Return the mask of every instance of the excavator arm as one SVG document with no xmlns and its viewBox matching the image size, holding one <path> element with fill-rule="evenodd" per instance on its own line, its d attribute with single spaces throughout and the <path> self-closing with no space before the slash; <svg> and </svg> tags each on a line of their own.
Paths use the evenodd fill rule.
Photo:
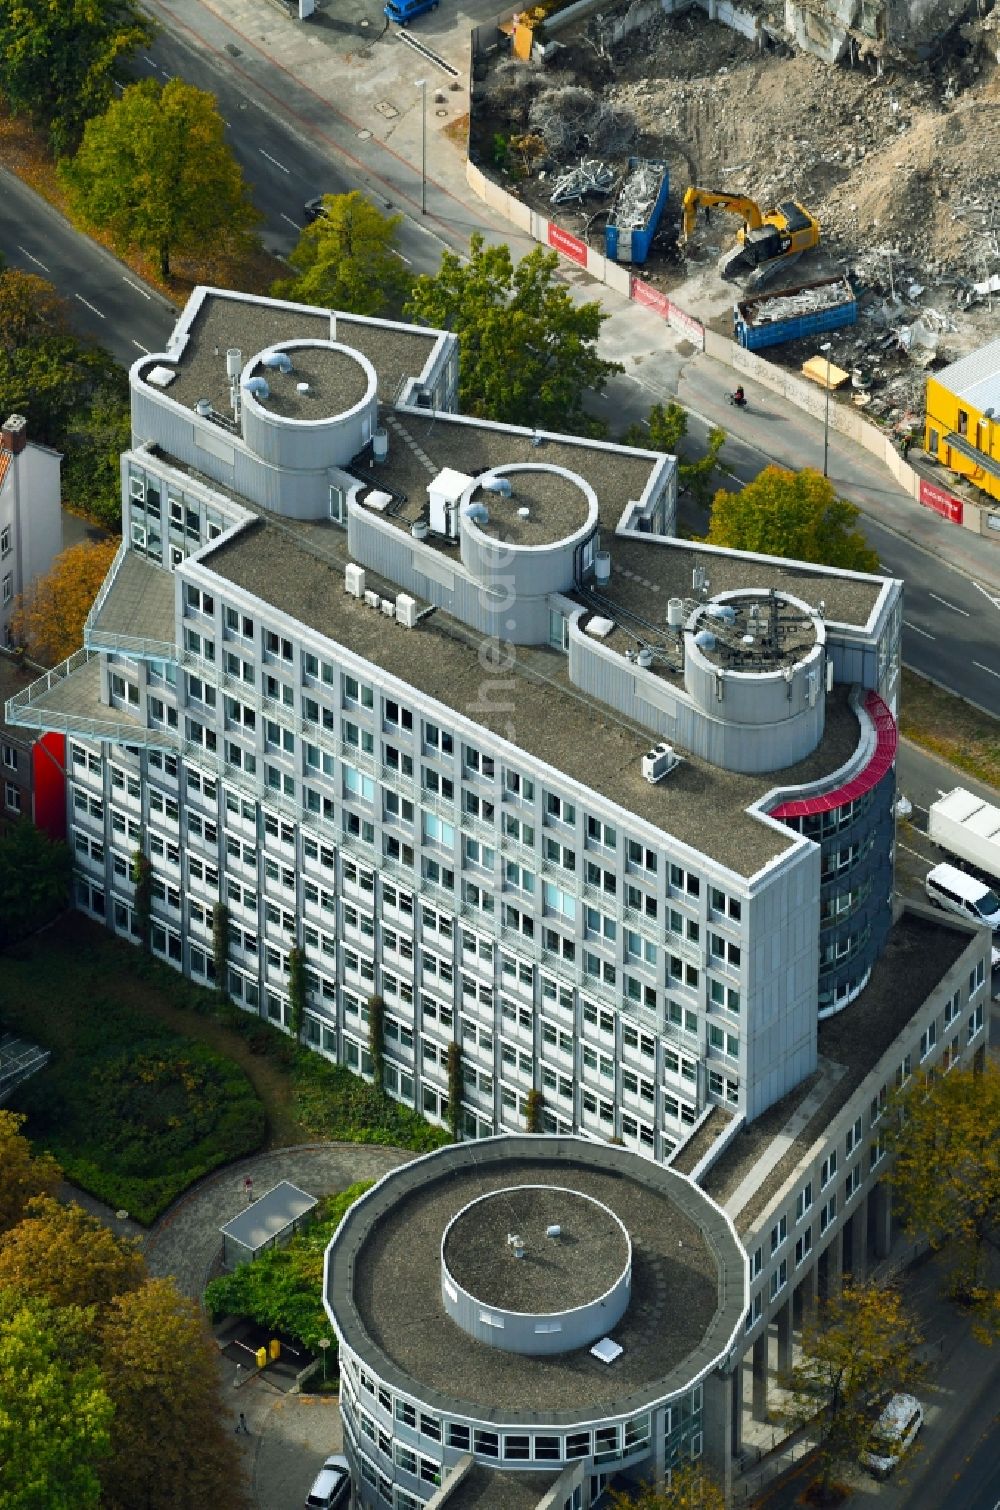
<svg viewBox="0 0 1000 1510">
<path fill-rule="evenodd" d="M 698 208 L 717 206 L 742 218 L 750 230 L 757 230 L 763 224 L 763 217 L 758 205 L 748 197 L 703 189 L 692 186 L 686 190 L 682 204 L 683 215 L 681 240 L 686 242 L 695 228 Z"/>
</svg>

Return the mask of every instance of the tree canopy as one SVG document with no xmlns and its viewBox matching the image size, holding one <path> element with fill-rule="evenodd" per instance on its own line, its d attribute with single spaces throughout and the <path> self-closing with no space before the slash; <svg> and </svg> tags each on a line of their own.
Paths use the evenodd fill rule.
<svg viewBox="0 0 1000 1510">
<path fill-rule="evenodd" d="M 398 315 L 414 281 L 396 250 L 397 234 L 403 215 L 383 215 L 359 190 L 344 194 L 323 196 L 324 213 L 302 230 L 298 243 L 288 258 L 297 276 L 277 281 L 271 291 L 275 297 L 372 316 Z"/>
<path fill-rule="evenodd" d="M 0 1290 L 0 1503 L 9 1510 L 96 1510 L 102 1500 L 98 1472 L 110 1449 L 110 1425 L 114 1409 L 96 1362 L 87 1358 L 81 1343 L 90 1325 L 91 1315 L 77 1307 L 52 1308 L 37 1298 L 24 1298 L 9 1290 Z"/>
<path fill-rule="evenodd" d="M 725 1492 L 700 1461 L 696 1462 L 682 1462 L 671 1470 L 669 1485 L 643 1484 L 636 1496 L 622 1490 L 611 1489 L 609 1502 L 610 1510 L 726 1510 Z"/>
<path fill-rule="evenodd" d="M 825 1490 L 838 1467 L 854 1463 L 867 1444 L 874 1418 L 873 1406 L 876 1396 L 912 1386 L 921 1373 L 914 1356 L 920 1338 L 896 1288 L 869 1283 L 847 1283 L 840 1295 L 819 1303 L 815 1319 L 803 1329 L 801 1360 L 794 1366 L 788 1383 L 790 1397 L 784 1413 L 794 1426 L 810 1426 L 816 1437 L 821 1482 Z"/>
<path fill-rule="evenodd" d="M 71 870 L 70 848 L 62 841 L 51 839 L 25 815 L 4 834 L 0 836 L 0 947 L 15 941 L 47 923 L 68 905 Z"/>
<path fill-rule="evenodd" d="M 57 155 L 72 149 L 79 139 L 86 119 L 103 110 L 112 97 L 116 73 L 124 59 L 141 46 L 148 46 L 154 35 L 152 24 L 130 0 L 8 0 L 0 6 L 0 88 L 9 109 L 46 128 Z"/>
<path fill-rule="evenodd" d="M 64 551 L 55 558 L 49 572 L 35 580 L 17 600 L 11 622 L 15 639 L 26 647 L 33 658 L 46 666 L 53 666 L 81 647 L 85 619 L 117 551 L 117 541 L 83 542 Z"/>
<path fill-rule="evenodd" d="M 515 265 L 508 245 L 487 246 L 481 234 L 473 234 L 468 262 L 446 250 L 437 274 L 419 276 L 404 312 L 410 317 L 453 332 L 459 337 L 459 406 L 462 413 L 529 426 L 599 434 L 605 427 L 585 413 L 582 402 L 587 391 L 602 392 L 608 378 L 622 367 L 598 356 L 597 343 L 606 314 L 597 302 L 574 303 L 566 286 L 557 280 L 558 256 L 537 246 Z"/>
<path fill-rule="evenodd" d="M 682 405 L 673 400 L 666 404 L 658 403 L 651 409 L 647 425 L 638 424 L 629 427 L 623 437 L 624 443 L 639 448 L 661 451 L 678 457 L 678 477 L 680 490 L 687 490 L 699 507 L 708 507 L 711 495 L 711 481 L 720 450 L 726 439 L 725 431 L 716 425 L 710 429 L 705 454 L 695 460 L 680 459 L 680 450 L 688 430 L 688 416 Z"/>
<path fill-rule="evenodd" d="M 791 472 L 777 466 L 769 466 L 738 493 L 717 492 L 713 501 L 707 543 L 755 553 L 794 558 L 852 570 L 877 571 L 878 553 L 867 545 L 857 523 L 860 511 L 848 501 L 837 497 L 831 481 L 812 469 Z"/>
<path fill-rule="evenodd" d="M 0 1108 L 0 1234 L 5 1233 L 21 1221 L 29 1201 L 34 1197 L 54 1194 L 61 1181 L 62 1173 L 55 1160 L 46 1153 L 34 1154 L 30 1143 L 21 1132 L 25 1117 Z M 0 860 L 0 875 L 4 865 Z"/>
<path fill-rule="evenodd" d="M 988 1243 L 1000 1229 L 1000 1067 L 989 1058 L 981 1071 L 955 1066 L 945 1076 L 918 1076 L 895 1098 L 900 1120 L 888 1133 L 894 1156 L 890 1177 L 908 1231 L 925 1237 L 951 1260 L 953 1294 L 973 1307 L 979 1335 L 985 1342 L 1000 1333 L 1000 1293 L 987 1280 Z"/>
<path fill-rule="evenodd" d="M 260 218 L 252 203 L 241 170 L 224 137 L 225 126 L 213 95 L 174 78 L 162 85 L 151 79 L 127 87 L 103 114 L 88 121 L 78 153 L 62 165 L 62 173 L 78 211 L 91 222 L 108 230 L 119 246 L 134 246 L 156 259 L 161 276 L 169 277 L 172 254 L 197 254 L 216 249 L 239 250 Z"/>
<path fill-rule="evenodd" d="M 138 1287 L 145 1277 L 145 1267 L 138 1242 L 120 1237 L 76 1203 L 65 1204 L 44 1194 L 28 1201 L 22 1221 L 0 1237 L 0 1289 L 9 1288 L 24 1296 L 36 1296 L 55 1306 L 107 1305 L 115 1296 Z"/>
</svg>

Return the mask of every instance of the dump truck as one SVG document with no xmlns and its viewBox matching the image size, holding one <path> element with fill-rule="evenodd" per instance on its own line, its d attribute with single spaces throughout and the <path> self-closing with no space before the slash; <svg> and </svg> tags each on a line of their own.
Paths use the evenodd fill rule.
<svg viewBox="0 0 1000 1510">
<path fill-rule="evenodd" d="M 688 241 L 696 228 L 698 208 L 702 208 L 707 216 L 714 206 L 741 217 L 745 222 L 737 234 L 737 246 L 726 254 L 719 266 L 723 278 L 733 278 L 747 274 L 751 275 L 749 286 L 759 287 L 796 262 L 802 254 L 819 244 L 820 226 L 817 218 L 797 201 L 788 200 L 765 212 L 748 196 L 692 186 L 686 190 L 682 204 L 682 242 Z"/>
<path fill-rule="evenodd" d="M 628 169 L 608 219 L 605 230 L 605 254 L 612 261 L 637 265 L 645 263 L 668 196 L 669 180 L 667 164 L 663 161 L 632 156 L 628 160 Z"/>
<path fill-rule="evenodd" d="M 964 860 L 996 880 L 1000 880 L 1000 809 L 965 789 L 957 787 L 929 806 L 928 833 L 931 840 L 958 858 Z"/>
<path fill-rule="evenodd" d="M 851 325 L 857 321 L 857 298 L 850 280 L 844 275 L 786 289 L 776 290 L 734 304 L 734 335 L 738 344 L 745 349 L 755 351 Z"/>
</svg>

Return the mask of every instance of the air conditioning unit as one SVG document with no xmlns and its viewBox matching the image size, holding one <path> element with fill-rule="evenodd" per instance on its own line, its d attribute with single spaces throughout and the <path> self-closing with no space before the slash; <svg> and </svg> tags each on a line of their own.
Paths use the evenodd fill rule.
<svg viewBox="0 0 1000 1510">
<path fill-rule="evenodd" d="M 659 781 L 668 773 L 675 763 L 675 754 L 672 746 L 665 743 L 660 743 L 652 750 L 644 754 L 641 759 L 643 778 L 651 784 L 655 784 Z"/>
<path fill-rule="evenodd" d="M 364 601 L 366 605 L 377 610 L 380 605 L 380 593 L 369 589 L 364 592 Z"/>
<path fill-rule="evenodd" d="M 365 590 L 365 569 L 354 563 L 348 563 L 345 569 L 345 591 L 358 599 L 363 597 Z"/>
<path fill-rule="evenodd" d="M 396 600 L 396 620 L 404 627 L 413 629 L 416 625 L 417 617 L 417 607 L 416 600 L 407 594 L 399 594 Z"/>
<path fill-rule="evenodd" d="M 382 599 L 380 605 L 382 614 L 390 618 L 395 618 L 396 612 L 396 605 L 394 600 L 390 599 Z"/>
</svg>

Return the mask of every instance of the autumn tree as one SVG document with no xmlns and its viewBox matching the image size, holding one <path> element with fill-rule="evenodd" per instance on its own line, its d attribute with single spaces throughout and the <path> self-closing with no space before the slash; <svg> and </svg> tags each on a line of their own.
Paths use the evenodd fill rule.
<svg viewBox="0 0 1000 1510">
<path fill-rule="evenodd" d="M 30 1143 L 20 1131 L 26 1119 L 21 1115 L 0 1108 L 0 1234 L 5 1233 L 20 1222 L 29 1202 L 35 1197 L 54 1195 L 61 1181 L 62 1172 L 54 1159 L 46 1153 L 34 1154 Z"/>
<path fill-rule="evenodd" d="M 872 572 L 878 569 L 878 553 L 868 546 L 857 524 L 860 512 L 852 503 L 836 496 L 832 483 L 812 468 L 794 472 L 770 465 L 737 494 L 718 490 L 712 505 L 707 543 L 714 545 L 773 556 L 788 557 L 859 571 Z"/>
<path fill-rule="evenodd" d="M 700 507 L 708 507 L 710 501 L 712 475 L 717 464 L 719 452 L 726 439 L 725 431 L 715 425 L 709 430 L 705 454 L 693 460 L 680 459 L 680 453 L 687 434 L 688 414 L 676 400 L 666 404 L 658 403 L 651 409 L 647 425 L 631 425 L 622 438 L 625 444 L 639 448 L 665 452 L 678 457 L 678 477 L 680 490 L 686 490 Z"/>
<path fill-rule="evenodd" d="M 101 1503 L 99 1468 L 110 1450 L 110 1424 L 114 1409 L 97 1364 L 87 1353 L 87 1337 L 92 1315 L 78 1307 L 52 1308 L 36 1297 L 26 1298 L 10 1290 L 0 1290 L 0 1502 L 6 1510 L 96 1510 Z"/>
<path fill-rule="evenodd" d="M 33 1197 L 27 1204 L 22 1221 L 0 1236 L 0 1289 L 9 1288 L 24 1296 L 37 1296 L 53 1306 L 107 1305 L 115 1296 L 138 1287 L 145 1277 L 145 1266 L 138 1241 L 120 1237 L 76 1203 L 65 1204 L 46 1195 Z"/>
<path fill-rule="evenodd" d="M 839 1295 L 819 1302 L 816 1315 L 803 1331 L 801 1358 L 788 1379 L 789 1401 L 784 1414 L 793 1426 L 809 1426 L 816 1438 L 820 1496 L 827 1494 L 837 1468 L 855 1462 L 869 1440 L 875 1395 L 910 1387 L 920 1375 L 914 1352 L 921 1339 L 896 1289 L 871 1282 L 847 1283 Z"/>
<path fill-rule="evenodd" d="M 671 1470 L 669 1485 L 644 1483 L 635 1496 L 626 1491 L 611 1489 L 609 1501 L 610 1510 L 726 1510 L 725 1492 L 701 1462 L 683 1462 Z"/>
<path fill-rule="evenodd" d="M 151 79 L 129 86 L 104 114 L 88 122 L 77 156 L 62 165 L 63 177 L 79 213 L 96 225 L 107 229 L 120 247 L 135 247 L 155 258 L 162 278 L 169 277 L 172 254 L 238 253 L 249 246 L 249 234 L 260 217 L 252 203 L 241 170 L 224 136 L 225 126 L 214 96 L 176 78 L 162 85 Z"/>
<path fill-rule="evenodd" d="M 515 265 L 508 245 L 487 246 L 481 234 L 475 233 L 467 261 L 446 250 L 437 274 L 419 276 L 404 312 L 413 319 L 453 331 L 459 338 L 459 407 L 466 414 L 535 427 L 598 434 L 604 427 L 585 413 L 582 403 L 587 392 L 600 392 L 621 365 L 598 357 L 597 345 L 601 327 L 608 316 L 598 302 L 574 303 L 566 286 L 557 280 L 558 254 L 536 247 Z"/>
<path fill-rule="evenodd" d="M 323 196 L 323 212 L 302 230 L 298 243 L 288 258 L 297 276 L 277 281 L 271 291 L 275 297 L 372 316 L 398 315 L 414 281 L 397 251 L 398 229 L 403 220 L 402 214 L 383 215 L 359 190 L 344 194 Z"/>
<path fill-rule="evenodd" d="M 944 1076 L 918 1076 L 896 1095 L 898 1118 L 887 1134 L 894 1158 L 889 1177 L 908 1232 L 925 1237 L 950 1260 L 952 1293 L 973 1309 L 983 1341 L 1000 1333 L 1000 1293 L 987 1282 L 989 1244 L 996 1242 L 1000 1227 L 1000 1067 L 989 1058 L 981 1071 L 955 1066 Z"/>
<path fill-rule="evenodd" d="M 41 4 L 25 0 L 5 0 L 0 6 L 0 92 L 13 114 L 22 114 L 46 129 L 56 154 L 67 152 L 78 142 L 85 120 L 105 109 L 113 94 L 117 71 L 132 52 L 151 43 L 154 28 L 130 0 L 54 0 Z"/>
<path fill-rule="evenodd" d="M 68 906 L 72 867 L 69 847 L 65 842 L 50 838 L 25 815 L 0 838 L 0 948 L 23 937 L 47 923 Z"/>
<path fill-rule="evenodd" d="M 232 1432 L 223 1423 L 216 1358 L 197 1304 L 181 1295 L 172 1280 L 154 1279 L 115 1298 L 104 1313 L 100 1334 L 102 1369 L 115 1412 L 112 1434 L 113 1454 L 102 1466 L 103 1510 L 173 1510 L 177 1506 L 211 1505 L 214 1510 L 231 1510 L 244 1504 L 238 1455 Z"/>
<path fill-rule="evenodd" d="M 11 622 L 13 635 L 35 660 L 46 666 L 53 666 L 82 647 L 84 622 L 116 553 L 118 541 L 84 542 L 64 551 L 56 557 L 48 573 L 36 579 L 17 600 Z"/>
</svg>

